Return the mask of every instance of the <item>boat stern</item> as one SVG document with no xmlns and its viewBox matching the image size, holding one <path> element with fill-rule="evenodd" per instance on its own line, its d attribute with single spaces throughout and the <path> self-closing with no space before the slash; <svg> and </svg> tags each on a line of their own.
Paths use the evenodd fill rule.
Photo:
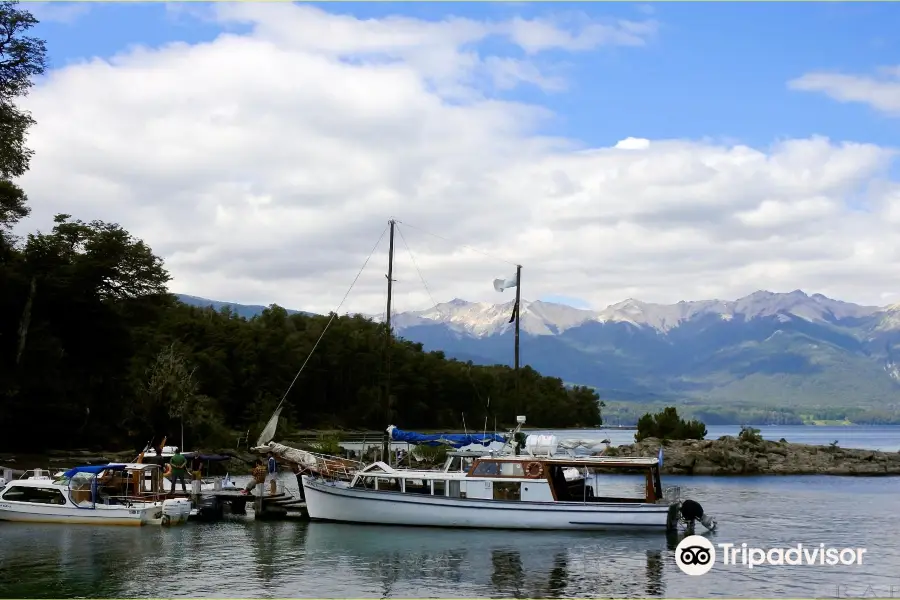
<svg viewBox="0 0 900 600">
<path fill-rule="evenodd" d="M 190 500 L 186 498 L 172 498 L 164 500 L 160 509 L 161 515 L 161 524 L 164 526 L 174 526 L 186 523 L 190 515 L 192 505 Z"/>
<path fill-rule="evenodd" d="M 717 522 L 715 518 L 705 512 L 701 504 L 691 499 L 681 500 L 681 487 L 670 487 L 665 490 L 663 501 L 669 503 L 669 509 L 667 519 L 667 531 L 676 531 L 680 524 L 684 524 L 686 532 L 690 535 L 694 533 L 696 523 L 698 522 L 710 532 L 715 531 L 717 527 Z"/>
</svg>

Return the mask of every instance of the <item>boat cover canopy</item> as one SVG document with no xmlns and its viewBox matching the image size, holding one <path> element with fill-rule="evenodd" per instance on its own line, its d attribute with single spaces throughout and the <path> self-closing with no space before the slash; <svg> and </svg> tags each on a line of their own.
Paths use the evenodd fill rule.
<svg viewBox="0 0 900 600">
<path fill-rule="evenodd" d="M 494 442 L 504 443 L 507 441 L 505 437 L 496 433 L 480 434 L 475 433 L 467 434 L 451 434 L 447 433 L 435 434 L 425 434 L 403 431 L 392 425 L 388 429 L 388 433 L 393 441 L 405 442 L 418 445 L 435 446 L 445 445 L 458 448 L 474 444 L 487 446 Z"/>
<path fill-rule="evenodd" d="M 97 474 L 105 470 L 119 470 L 124 469 L 125 465 L 123 464 L 107 464 L 105 465 L 90 465 L 74 467 L 64 472 L 63 477 L 70 479 L 79 473 Z"/>
</svg>

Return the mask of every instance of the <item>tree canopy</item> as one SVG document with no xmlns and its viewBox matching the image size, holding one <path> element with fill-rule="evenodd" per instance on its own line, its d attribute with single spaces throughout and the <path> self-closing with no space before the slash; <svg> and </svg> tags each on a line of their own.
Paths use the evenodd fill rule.
<svg viewBox="0 0 900 600">
<path fill-rule="evenodd" d="M 655 414 L 647 413 L 638 420 L 635 441 L 640 442 L 649 438 L 654 438 L 662 440 L 687 440 L 691 439 L 702 440 L 707 434 L 706 425 L 696 420 L 685 420 L 679 416 L 676 408 L 670 406 Z"/>
<path fill-rule="evenodd" d="M 248 320 L 229 311 L 185 306 L 165 290 L 169 277 L 159 257 L 118 225 L 98 221 L 85 223 L 60 214 L 51 232 L 31 234 L 11 251 L 11 259 L 0 265 L 0 349 L 2 353 L 0 421 L 15 424 L 3 438 L 2 445 L 20 449 L 26 446 L 58 447 L 139 444 L 164 434 L 178 440 L 182 422 L 191 442 L 222 443 L 233 441 L 236 431 L 259 431 L 286 392 L 329 320 L 329 316 L 290 315 L 277 305 Z M 529 367 L 520 368 L 518 397 L 514 371 L 506 366 L 478 366 L 445 358 L 441 352 L 424 352 L 421 345 L 396 338 L 389 345 L 385 326 L 358 316 L 336 317 L 286 399 L 283 417 L 292 426 L 382 429 L 393 422 L 405 428 L 461 428 L 464 414 L 470 427 L 497 418 L 499 425 L 511 425 L 519 409 L 529 417 L 529 423 L 546 427 L 600 425 L 600 407 L 596 393 L 586 387 L 567 388 L 560 379 L 544 377 Z M 391 400 L 389 413 L 384 402 L 386 352 L 391 352 Z"/>
<path fill-rule="evenodd" d="M 0 2 L 0 236 L 4 226 L 9 226 L 28 215 L 27 197 L 22 189 L 11 180 L 23 175 L 28 169 L 32 151 L 25 146 L 27 131 L 35 123 L 30 113 L 17 107 L 14 101 L 26 95 L 32 86 L 34 77 L 43 73 L 46 66 L 46 50 L 44 41 L 25 35 L 37 22 L 33 15 L 17 8 L 17 2 Z"/>
</svg>

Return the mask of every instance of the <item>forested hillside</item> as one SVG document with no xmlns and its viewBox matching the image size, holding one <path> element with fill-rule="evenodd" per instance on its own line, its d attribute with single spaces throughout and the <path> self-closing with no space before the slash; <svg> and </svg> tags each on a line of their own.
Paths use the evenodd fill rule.
<svg viewBox="0 0 900 600">
<path fill-rule="evenodd" d="M 248 320 L 226 309 L 219 311 L 187 306 L 168 293 L 169 274 L 151 248 L 116 224 L 58 215 L 53 230 L 14 237 L 11 227 L 29 214 L 26 192 L 14 182 L 27 170 L 31 154 L 24 143 L 33 118 L 14 104 L 44 69 L 44 43 L 26 35 L 36 21 L 15 3 L 0 3 L 0 27 L 11 32 L 10 41 L 0 40 L 0 304 L 0 421 L 4 428 L 0 449 L 39 450 L 50 448 L 142 446 L 148 439 L 164 435 L 180 440 L 182 426 L 191 446 L 233 444 L 239 431 L 256 434 L 281 399 L 331 317 L 290 314 L 275 306 Z M 600 424 L 598 395 L 586 388 L 567 389 L 559 379 L 547 378 L 528 368 L 519 371 L 519 396 L 511 368 L 477 366 L 445 359 L 441 352 L 425 353 L 420 345 L 399 340 L 389 345 L 386 328 L 363 318 L 336 317 L 286 400 L 282 427 L 336 427 L 382 429 L 392 423 L 405 428 L 461 427 L 463 413 L 469 425 L 483 425 L 490 397 L 490 423 L 510 424 L 517 414 L 527 414 L 530 424 L 551 427 Z M 390 350 L 390 406 L 385 402 L 386 354 Z"/>
</svg>

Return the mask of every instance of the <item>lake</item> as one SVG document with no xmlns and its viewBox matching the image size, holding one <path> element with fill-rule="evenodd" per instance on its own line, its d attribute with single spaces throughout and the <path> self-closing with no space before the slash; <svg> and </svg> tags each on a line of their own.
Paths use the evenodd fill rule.
<svg viewBox="0 0 900 600">
<path fill-rule="evenodd" d="M 900 426 L 860 426 L 856 425 L 844 426 L 784 426 L 756 426 L 764 439 L 776 441 L 783 438 L 790 442 L 817 445 L 828 445 L 837 440 L 839 446 L 846 448 L 854 448 L 878 450 L 893 452 L 900 451 Z M 612 445 L 630 444 L 634 442 L 634 430 L 603 429 L 599 430 L 567 430 L 547 431 L 562 438 L 597 437 L 602 431 L 602 436 L 609 439 Z M 740 431 L 740 425 L 731 426 L 707 426 L 707 439 L 716 439 L 724 435 L 737 436 Z"/>
<path fill-rule="evenodd" d="M 408 598 L 425 597 L 758 597 L 900 597 L 900 548 L 897 521 L 900 510 L 900 478 L 778 477 L 664 477 L 664 485 L 681 485 L 683 496 L 698 500 L 719 522 L 718 531 L 708 536 L 713 543 L 743 543 L 763 549 L 796 545 L 867 548 L 862 565 L 739 566 L 716 564 L 708 574 L 691 578 L 675 565 L 674 541 L 663 534 L 629 534 L 474 531 L 294 522 L 261 522 L 235 516 L 216 524 L 191 523 L 181 528 L 114 528 L 0 523 L 0 597 L 231 597 L 235 598 L 336 597 Z M 808 427 L 762 427 L 765 437 L 824 444 L 838 439 L 841 446 L 889 449 L 900 448 L 900 428 Z M 641 483 L 625 477 L 615 484 L 627 488 Z M 710 428 L 710 436 L 726 435 L 723 428 Z M 633 437 L 633 430 L 606 433 Z M 563 437 L 579 437 L 566 430 Z M 287 475 L 288 488 L 296 483 Z"/>
</svg>

